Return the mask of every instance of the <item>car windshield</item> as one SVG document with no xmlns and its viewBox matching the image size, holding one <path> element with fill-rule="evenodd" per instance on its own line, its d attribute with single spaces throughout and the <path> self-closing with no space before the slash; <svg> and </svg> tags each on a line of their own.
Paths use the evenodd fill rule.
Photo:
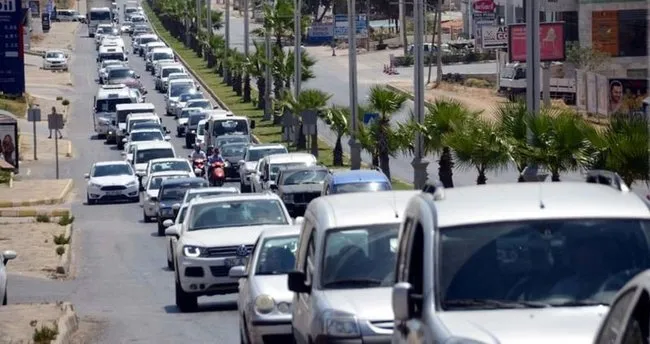
<svg viewBox="0 0 650 344">
<path fill-rule="evenodd" d="M 90 14 L 90 20 L 93 21 L 98 21 L 111 20 L 111 12 L 109 11 L 91 11 Z M 103 28 L 102 32 L 107 33 L 106 28 Z M 112 28 L 108 28 L 108 32 L 110 32 Z"/>
<path fill-rule="evenodd" d="M 204 135 L 205 131 L 205 123 L 204 123 L 197 125 L 197 135 L 202 136 Z"/>
<path fill-rule="evenodd" d="M 161 125 L 157 122 L 155 121 L 151 121 L 147 120 L 147 121 L 132 123 L 132 125 L 131 130 L 146 129 L 161 129 Z"/>
<path fill-rule="evenodd" d="M 326 232 L 324 240 L 324 255 L 322 262 L 324 267 L 322 271 L 321 284 L 324 289 L 351 288 L 388 287 L 394 283 L 394 270 L 396 258 L 397 242 L 399 223 L 393 224 L 381 224 L 358 227 L 331 229 Z"/>
<path fill-rule="evenodd" d="M 198 125 L 198 124 L 201 120 L 205 119 L 205 116 L 199 113 L 199 114 L 191 114 L 188 121 L 190 126 Z"/>
<path fill-rule="evenodd" d="M 195 87 L 193 83 L 181 83 L 173 84 L 170 89 L 170 93 L 171 97 L 177 97 L 184 93 L 186 93 L 191 90 Z"/>
<path fill-rule="evenodd" d="M 114 66 L 123 65 L 123 63 L 122 61 L 114 60 L 106 60 L 102 62 L 102 67 L 105 68 L 109 66 Z"/>
<path fill-rule="evenodd" d="M 217 228 L 230 227 L 242 227 L 247 226 L 254 227 L 262 225 L 283 225 L 288 224 L 288 220 L 284 212 L 282 204 L 278 200 L 268 199 L 254 199 L 256 200 L 224 201 L 194 205 L 190 220 L 189 231 Z"/>
<path fill-rule="evenodd" d="M 132 22 L 144 22 L 145 20 L 145 18 L 140 16 L 132 16 L 131 19 Z"/>
<path fill-rule="evenodd" d="M 289 168 L 294 167 L 299 167 L 306 166 L 307 164 L 303 162 L 299 162 L 295 163 L 291 163 L 271 164 L 270 169 L 271 179 L 274 180 L 277 176 L 280 170 Z"/>
<path fill-rule="evenodd" d="M 290 185 L 313 184 L 318 184 L 323 183 L 324 179 L 328 174 L 328 170 L 305 170 L 293 172 L 289 174 L 284 179 L 282 185 Z"/>
<path fill-rule="evenodd" d="M 217 137 L 228 134 L 233 134 L 237 133 L 244 134 L 248 134 L 248 124 L 247 120 L 243 119 L 230 119 L 226 120 L 221 120 L 215 121 L 213 132 L 214 137 Z"/>
<path fill-rule="evenodd" d="M 177 178 L 187 178 L 189 174 L 178 174 L 180 175 L 175 175 L 163 176 L 153 177 L 149 183 L 148 189 L 151 190 L 156 190 L 160 189 L 163 181 L 168 179 Z"/>
<path fill-rule="evenodd" d="M 117 69 L 110 69 L 108 75 L 109 78 L 123 78 L 132 77 L 134 76 L 134 72 L 132 70 L 128 69 L 119 69 L 115 68 Z"/>
<path fill-rule="evenodd" d="M 440 229 L 439 247 L 436 251 L 437 266 L 441 267 L 436 276 L 436 294 L 440 295 L 442 308 L 446 310 L 477 308 L 492 308 L 514 304 L 520 306 L 583 306 L 603 304 L 610 304 L 616 293 L 631 277 L 650 267 L 650 220 L 628 219 L 600 219 L 531 220 L 503 223 L 491 223 L 444 228 Z"/>
<path fill-rule="evenodd" d="M 147 119 L 132 119 L 131 118 L 129 131 L 135 130 L 137 125 L 138 126 L 151 125 L 155 125 L 160 126 L 160 123 L 155 120 L 149 118 Z"/>
<path fill-rule="evenodd" d="M 119 52 L 108 52 L 106 53 L 101 53 L 99 56 L 100 60 L 107 59 L 124 61 L 125 56 L 123 53 Z M 114 50 L 116 49 L 111 49 Z"/>
<path fill-rule="evenodd" d="M 179 210 L 179 212 L 177 216 L 176 223 L 182 223 L 184 220 L 185 216 L 187 212 L 188 207 L 186 205 Z"/>
<path fill-rule="evenodd" d="M 291 236 L 271 238 L 266 239 L 261 245 L 255 273 L 257 275 L 276 275 L 287 274 L 294 269 L 297 248 L 298 236 Z"/>
<path fill-rule="evenodd" d="M 186 102 L 190 100 L 197 99 L 203 99 L 203 95 L 201 93 L 195 92 L 197 93 L 189 93 L 181 94 L 179 98 L 179 102 Z"/>
<path fill-rule="evenodd" d="M 163 187 L 159 196 L 161 201 L 179 200 L 178 201 L 183 199 L 185 194 L 188 189 L 198 188 L 207 186 L 207 181 L 203 182 L 190 182 L 171 185 L 167 185 Z"/>
<path fill-rule="evenodd" d="M 201 113 L 199 112 L 201 111 L 197 109 L 194 109 L 190 110 L 185 110 L 181 111 L 179 118 L 189 118 L 191 114 Z"/>
<path fill-rule="evenodd" d="M 183 171 L 192 172 L 191 167 L 187 160 L 174 160 L 170 161 L 165 161 L 152 163 L 152 165 L 150 169 L 151 173 L 161 172 L 168 171 Z"/>
<path fill-rule="evenodd" d="M 168 79 L 170 80 L 183 79 L 187 79 L 191 77 L 189 75 L 184 73 L 179 73 L 181 74 L 169 75 Z"/>
<path fill-rule="evenodd" d="M 113 164 L 109 165 L 96 165 L 93 171 L 92 177 L 118 176 L 119 175 L 133 175 L 133 171 L 130 165 L 126 164 Z"/>
<path fill-rule="evenodd" d="M 182 71 L 182 69 L 180 68 L 164 68 L 162 72 L 162 77 L 166 77 L 170 74 L 173 73 L 177 73 Z"/>
<path fill-rule="evenodd" d="M 221 147 L 221 153 L 223 156 L 234 157 L 239 157 L 244 155 L 247 144 L 228 144 Z"/>
<path fill-rule="evenodd" d="M 49 52 L 46 54 L 46 58 L 61 58 L 61 59 L 65 58 L 65 55 L 61 52 Z"/>
<path fill-rule="evenodd" d="M 137 155 L 135 160 L 137 164 L 146 163 L 150 160 L 161 158 L 174 158 L 174 151 L 169 148 L 159 148 L 155 149 L 138 150 Z"/>
<path fill-rule="evenodd" d="M 115 112 L 116 110 L 116 105 L 121 104 L 129 104 L 133 103 L 132 99 L 128 98 L 117 98 L 113 99 L 103 99 L 97 100 L 96 105 L 98 113 L 99 112 Z"/>
<path fill-rule="evenodd" d="M 131 133 L 131 141 L 135 142 L 142 141 L 161 141 L 165 139 L 160 131 L 143 131 L 141 132 L 135 132 Z"/>
<path fill-rule="evenodd" d="M 338 184 L 334 186 L 334 193 L 350 193 L 363 192 L 384 191 L 391 190 L 390 184 L 383 182 L 360 182 L 356 183 L 348 183 Z"/>
<path fill-rule="evenodd" d="M 221 147 L 222 146 L 226 144 L 235 143 L 242 143 L 247 144 L 249 141 L 248 137 L 244 136 L 227 136 L 225 137 L 221 137 L 217 139 L 217 145 Z"/>
<path fill-rule="evenodd" d="M 185 203 L 189 203 L 192 199 L 194 199 L 198 197 L 206 197 L 215 196 L 223 194 L 233 194 L 234 192 L 230 190 L 226 189 L 222 189 L 224 190 L 218 190 L 199 192 L 191 193 L 187 195 L 185 199 Z"/>
<path fill-rule="evenodd" d="M 169 52 L 156 52 L 152 54 L 152 60 L 161 60 L 166 59 L 173 60 L 174 58 L 174 57 L 173 53 Z"/>
<path fill-rule="evenodd" d="M 268 149 L 249 149 L 248 152 L 248 156 L 247 161 L 257 161 L 269 155 L 276 154 L 283 154 L 288 152 L 286 148 L 270 148 Z"/>
<path fill-rule="evenodd" d="M 145 44 L 157 41 L 157 39 L 152 37 L 144 37 L 139 39 L 139 44 L 141 45 L 145 45 Z"/>
<path fill-rule="evenodd" d="M 187 105 L 193 107 L 201 108 L 206 109 L 212 109 L 212 106 L 208 100 L 194 100 L 190 102 L 189 101 Z"/>
</svg>

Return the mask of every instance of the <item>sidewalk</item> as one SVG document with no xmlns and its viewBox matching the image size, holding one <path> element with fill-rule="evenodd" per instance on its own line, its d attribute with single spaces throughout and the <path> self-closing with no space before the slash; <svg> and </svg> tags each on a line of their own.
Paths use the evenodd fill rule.
<svg viewBox="0 0 650 344">
<path fill-rule="evenodd" d="M 26 207 L 27 206 L 60 204 L 64 202 L 67 196 L 73 188 L 73 181 L 70 179 L 60 179 L 58 180 L 28 180 L 14 181 L 12 187 L 4 185 L 0 186 L 0 208 Z"/>
</svg>

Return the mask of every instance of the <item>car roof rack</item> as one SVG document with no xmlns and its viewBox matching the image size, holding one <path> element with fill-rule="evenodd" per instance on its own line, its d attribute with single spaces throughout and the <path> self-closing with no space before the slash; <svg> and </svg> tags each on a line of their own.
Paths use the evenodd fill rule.
<svg viewBox="0 0 650 344">
<path fill-rule="evenodd" d="M 434 182 L 427 182 L 423 188 L 421 192 L 426 193 L 433 195 L 434 200 L 440 200 L 444 199 L 444 186 L 440 181 L 436 181 Z"/>
<path fill-rule="evenodd" d="M 598 184 L 607 185 L 616 189 L 622 192 L 628 192 L 631 190 L 629 188 L 620 176 L 616 172 L 605 170 L 591 170 L 586 172 L 586 182 Z"/>
</svg>

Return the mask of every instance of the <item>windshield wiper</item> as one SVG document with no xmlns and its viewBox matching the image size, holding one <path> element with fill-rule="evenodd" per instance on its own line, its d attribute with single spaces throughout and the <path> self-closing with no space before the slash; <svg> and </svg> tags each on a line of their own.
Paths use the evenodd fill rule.
<svg viewBox="0 0 650 344">
<path fill-rule="evenodd" d="M 602 301 L 590 300 L 570 300 L 572 301 L 568 301 L 553 303 L 549 303 L 550 306 L 555 307 L 574 307 L 595 306 L 609 306 L 611 305 L 607 303 Z"/>
<path fill-rule="evenodd" d="M 334 288 L 338 287 L 361 286 L 368 286 L 372 287 L 374 286 L 378 286 L 382 284 L 382 280 L 372 279 L 368 279 L 360 278 L 358 279 L 346 279 L 329 282 L 323 284 L 323 287 L 327 287 Z"/>
<path fill-rule="evenodd" d="M 550 307 L 550 304 L 541 302 L 525 301 L 511 301 L 487 299 L 456 299 L 454 300 L 448 300 L 443 302 L 444 306 L 458 308 L 497 308 L 501 309 L 524 308 L 543 308 Z"/>
</svg>

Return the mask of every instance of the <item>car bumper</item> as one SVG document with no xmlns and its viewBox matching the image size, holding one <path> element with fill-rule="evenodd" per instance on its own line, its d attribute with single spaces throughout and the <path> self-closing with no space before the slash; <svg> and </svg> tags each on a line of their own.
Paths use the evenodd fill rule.
<svg viewBox="0 0 650 344">
<path fill-rule="evenodd" d="M 147 200 L 146 199 L 143 203 L 143 208 L 145 215 L 147 215 L 149 217 L 153 217 L 157 216 L 157 208 L 156 203 L 151 202 Z"/>
<path fill-rule="evenodd" d="M 224 265 L 224 258 L 200 258 L 178 257 L 179 262 L 178 267 L 181 287 L 184 291 L 194 293 L 201 295 L 211 295 L 230 294 L 238 292 L 238 280 L 229 277 L 228 274 L 230 267 Z"/>
<path fill-rule="evenodd" d="M 186 128 L 184 125 L 181 125 L 177 126 L 177 132 L 180 136 L 181 135 L 185 134 Z"/>
<path fill-rule="evenodd" d="M 43 67 L 43 69 L 48 70 L 66 70 L 68 69 L 68 65 L 66 64 L 44 64 Z"/>
<path fill-rule="evenodd" d="M 95 131 L 97 134 L 104 135 L 108 134 L 108 133 L 110 129 L 110 125 L 108 124 L 104 124 L 98 123 L 95 127 Z"/>
<path fill-rule="evenodd" d="M 250 327 L 248 328 L 249 332 L 249 337 L 253 343 L 291 343 L 292 335 L 291 320 L 274 321 L 266 320 L 253 320 Z"/>
<path fill-rule="evenodd" d="M 139 191 L 137 186 L 133 186 L 120 190 L 101 190 L 100 188 L 92 187 L 88 187 L 87 192 L 88 198 L 92 200 L 114 200 L 127 199 L 131 200 L 139 197 Z"/>
</svg>

